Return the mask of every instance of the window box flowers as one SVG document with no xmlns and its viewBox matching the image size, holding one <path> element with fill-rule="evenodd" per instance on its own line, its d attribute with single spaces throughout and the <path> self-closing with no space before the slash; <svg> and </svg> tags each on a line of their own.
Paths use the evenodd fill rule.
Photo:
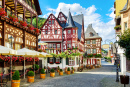
<svg viewBox="0 0 130 87">
<path fill-rule="evenodd" d="M 7 15 L 4 9 L 2 8 L 0 8 L 0 16 L 7 16 Z"/>
<path fill-rule="evenodd" d="M 28 26 L 26 25 L 28 24 L 24 21 L 20 21 L 20 24 L 24 27 Z"/>
<path fill-rule="evenodd" d="M 40 32 L 41 31 L 37 28 L 34 28 L 34 31 L 39 34 Z"/>
<path fill-rule="evenodd" d="M 29 30 L 34 30 L 34 26 L 30 24 L 28 25 L 27 26 Z"/>
<path fill-rule="evenodd" d="M 13 14 L 12 16 L 10 13 L 9 18 L 10 20 L 14 22 L 18 22 L 18 18 Z"/>
</svg>

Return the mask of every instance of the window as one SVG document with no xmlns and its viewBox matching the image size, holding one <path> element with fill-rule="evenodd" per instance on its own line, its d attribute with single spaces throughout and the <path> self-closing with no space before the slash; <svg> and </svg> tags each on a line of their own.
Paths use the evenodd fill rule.
<svg viewBox="0 0 130 87">
<path fill-rule="evenodd" d="M 90 54 L 91 54 L 91 49 L 87 49 L 87 53 Z"/>
<path fill-rule="evenodd" d="M 48 48 L 52 48 L 52 44 L 47 45 L 50 47 Z"/>
<path fill-rule="evenodd" d="M 59 64 L 60 62 L 60 58 L 56 58 L 56 63 Z"/>
<path fill-rule="evenodd" d="M 38 45 L 38 48 L 41 48 L 41 45 Z"/>
<path fill-rule="evenodd" d="M 96 54 L 96 49 L 92 49 L 92 53 L 95 54 Z"/>
<path fill-rule="evenodd" d="M 69 58 L 69 65 L 74 65 L 74 60 L 71 58 Z"/>
<path fill-rule="evenodd" d="M 96 44 L 96 40 L 92 40 L 92 44 Z"/>
<path fill-rule="evenodd" d="M 71 30 L 68 30 L 68 34 L 72 33 L 71 32 Z"/>
<path fill-rule="evenodd" d="M 49 24 L 51 24 L 51 20 L 49 20 Z"/>
<path fill-rule="evenodd" d="M 73 30 L 73 34 L 75 34 L 75 30 Z"/>
<path fill-rule="evenodd" d="M 53 58 L 50 58 L 50 63 L 53 63 Z"/>
<path fill-rule="evenodd" d="M 57 34 L 57 30 L 55 30 L 55 34 Z"/>
<path fill-rule="evenodd" d="M 127 22 L 125 22 L 125 30 L 127 30 Z"/>
<path fill-rule="evenodd" d="M 45 33 L 48 34 L 48 33 L 47 29 Z"/>
<path fill-rule="evenodd" d="M 89 41 L 88 39 L 87 44 L 90 44 L 90 40 Z"/>
<path fill-rule="evenodd" d="M 57 48 L 60 48 L 60 44 L 57 44 Z"/>
<path fill-rule="evenodd" d="M 15 50 L 18 50 L 22 48 L 22 45 L 18 44 L 15 44 Z"/>
<path fill-rule="evenodd" d="M 52 24 L 54 24 L 54 20 L 52 20 Z"/>
<path fill-rule="evenodd" d="M 71 44 L 67 44 L 67 48 L 71 48 Z"/>
<path fill-rule="evenodd" d="M 91 31 L 90 36 L 94 36 L 94 35 Z"/>
<path fill-rule="evenodd" d="M 56 48 L 56 44 L 53 44 L 53 48 Z"/>
</svg>

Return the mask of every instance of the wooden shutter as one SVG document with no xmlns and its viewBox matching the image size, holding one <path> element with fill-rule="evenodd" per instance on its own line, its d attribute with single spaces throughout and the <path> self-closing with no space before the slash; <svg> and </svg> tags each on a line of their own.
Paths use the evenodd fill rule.
<svg viewBox="0 0 130 87">
<path fill-rule="evenodd" d="M 47 61 L 49 64 L 50 62 L 50 58 L 48 56 Z"/>
<path fill-rule="evenodd" d="M 66 65 L 69 65 L 69 58 L 66 58 Z"/>
<path fill-rule="evenodd" d="M 62 62 L 62 58 L 60 58 L 60 64 Z"/>
</svg>

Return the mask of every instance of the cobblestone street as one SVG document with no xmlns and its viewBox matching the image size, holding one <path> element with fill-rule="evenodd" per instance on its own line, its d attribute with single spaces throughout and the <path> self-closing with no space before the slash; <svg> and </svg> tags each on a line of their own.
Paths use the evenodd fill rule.
<svg viewBox="0 0 130 87">
<path fill-rule="evenodd" d="M 30 87 L 122 87 L 124 86 L 120 84 L 120 81 L 119 83 L 115 82 L 116 80 L 116 71 L 115 73 L 116 67 L 110 63 L 106 62 L 103 59 L 102 61 L 102 66 L 101 68 L 97 68 L 92 70 L 87 71 L 85 70 L 82 72 L 77 72 L 74 74 L 65 76 L 57 77 L 51 79 L 43 80 L 40 82 L 35 83 L 29 86 Z M 127 85 L 126 87 L 129 87 L 130 85 L 129 86 Z"/>
</svg>

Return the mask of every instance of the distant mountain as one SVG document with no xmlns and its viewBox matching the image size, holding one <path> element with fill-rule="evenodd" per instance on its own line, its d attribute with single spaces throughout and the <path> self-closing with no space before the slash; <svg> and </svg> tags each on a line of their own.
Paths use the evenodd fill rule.
<svg viewBox="0 0 130 87">
<path fill-rule="evenodd" d="M 45 18 L 38 17 L 38 28 L 40 29 L 46 20 Z M 35 28 L 36 26 L 36 18 L 33 18 L 32 23 Z M 31 23 L 31 19 L 29 17 L 27 20 L 28 25 L 29 24 Z"/>
</svg>

